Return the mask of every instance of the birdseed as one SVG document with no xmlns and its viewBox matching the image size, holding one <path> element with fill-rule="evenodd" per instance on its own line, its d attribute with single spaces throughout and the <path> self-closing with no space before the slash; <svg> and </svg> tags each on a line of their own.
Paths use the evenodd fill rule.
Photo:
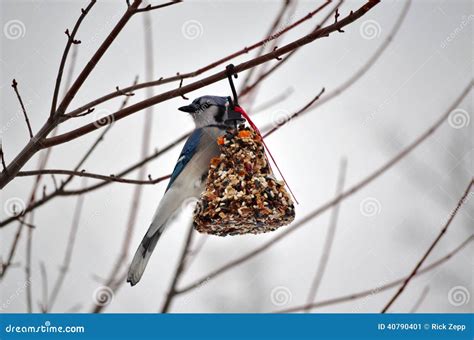
<svg viewBox="0 0 474 340">
<path fill-rule="evenodd" d="M 251 129 L 242 125 L 235 129 L 229 129 L 224 135 L 217 138 L 221 154 L 211 160 L 205 190 L 198 201 L 193 217 L 195 229 L 200 232 L 222 236 L 251 233 L 256 234 L 272 231 L 292 222 L 295 217 L 294 205 L 282 181 L 278 181 L 274 176 L 267 159 L 263 143 L 260 136 Z"/>
</svg>

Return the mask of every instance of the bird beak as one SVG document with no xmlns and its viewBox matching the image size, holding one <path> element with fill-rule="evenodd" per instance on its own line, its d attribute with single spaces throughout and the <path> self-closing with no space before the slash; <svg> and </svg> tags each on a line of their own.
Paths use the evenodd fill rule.
<svg viewBox="0 0 474 340">
<path fill-rule="evenodd" d="M 191 103 L 190 105 L 179 107 L 178 110 L 185 112 L 192 113 L 197 112 L 199 108 L 197 104 Z"/>
</svg>

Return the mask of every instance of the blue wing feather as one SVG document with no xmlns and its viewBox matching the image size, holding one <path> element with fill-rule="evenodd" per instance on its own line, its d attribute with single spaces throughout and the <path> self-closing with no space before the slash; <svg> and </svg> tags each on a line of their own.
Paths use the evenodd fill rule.
<svg viewBox="0 0 474 340">
<path fill-rule="evenodd" d="M 199 144 L 201 137 L 202 133 L 202 129 L 199 128 L 194 130 L 193 132 L 188 138 L 181 152 L 172 174 L 168 185 L 166 191 L 170 188 L 173 183 L 180 174 L 187 164 L 191 159 L 195 153 Z"/>
</svg>

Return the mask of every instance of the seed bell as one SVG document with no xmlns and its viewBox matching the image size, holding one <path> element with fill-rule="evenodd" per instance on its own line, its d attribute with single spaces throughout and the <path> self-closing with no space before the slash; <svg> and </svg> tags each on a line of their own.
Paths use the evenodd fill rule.
<svg viewBox="0 0 474 340">
<path fill-rule="evenodd" d="M 236 124 L 235 128 L 230 129 L 216 140 L 221 152 L 220 156 L 212 159 L 210 164 L 205 190 L 197 203 L 193 218 L 195 229 L 200 232 L 222 236 L 241 234 L 256 234 L 272 231 L 293 221 L 295 217 L 295 211 L 293 202 L 285 187 L 285 183 L 277 180 L 274 176 L 265 153 L 265 148 L 263 140 L 258 130 Z M 242 111 L 252 126 L 253 124 L 243 110 Z"/>
</svg>

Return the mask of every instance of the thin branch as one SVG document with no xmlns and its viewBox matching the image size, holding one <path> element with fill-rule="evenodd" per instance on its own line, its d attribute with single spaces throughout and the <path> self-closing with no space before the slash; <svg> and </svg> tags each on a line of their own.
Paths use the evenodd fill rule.
<svg viewBox="0 0 474 340">
<path fill-rule="evenodd" d="M 429 288 L 428 284 L 427 286 L 425 286 L 419 297 L 409 312 L 411 314 L 416 313 L 423 302 L 427 296 L 428 293 L 430 288 Z"/>
<path fill-rule="evenodd" d="M 16 80 L 14 79 L 13 78 L 12 84 L 13 85 L 11 85 L 15 92 L 22 109 L 23 114 L 26 122 L 29 133 L 30 139 L 33 138 L 33 134 L 29 119 L 27 113 L 22 99 L 20 94 L 18 90 L 18 84 Z"/>
<path fill-rule="evenodd" d="M 70 175 L 67 179 L 62 182 L 58 189 L 49 194 L 43 196 L 40 200 L 36 200 L 27 206 L 23 213 L 25 214 L 41 206 L 49 201 L 54 198 L 60 196 L 66 196 L 70 195 L 65 188 L 68 183 L 72 180 L 74 176 Z M 114 125 L 108 125 L 91 146 L 86 152 L 75 167 L 73 171 L 78 171 L 86 161 L 92 154 L 99 144 L 103 141 L 105 136 L 110 129 Z M 0 227 L 4 226 L 14 221 L 15 219 L 14 217 L 10 217 L 0 222 Z M 130 97 L 125 97 L 119 108 L 125 107 L 128 103 Z M 47 149 L 45 157 L 48 158 L 50 153 L 52 149 Z M 112 183 L 112 181 L 105 181 L 98 184 L 99 188 L 102 184 Z M 120 177 L 125 175 L 128 173 L 122 173 L 117 176 Z M 37 169 L 44 169 L 45 164 L 44 162 L 43 166 Z M 69 75 L 71 75 L 71 70 L 73 65 L 72 63 Z M 135 78 L 135 84 L 138 80 L 138 77 Z M 87 188 L 82 188 L 85 190 Z"/>
<path fill-rule="evenodd" d="M 306 104 L 299 110 L 288 116 L 288 118 L 283 120 L 283 121 L 278 122 L 274 127 L 265 133 L 264 133 L 263 137 L 265 138 L 267 137 L 276 131 L 292 119 L 297 117 L 302 113 L 304 112 L 314 104 L 321 96 L 325 91 L 325 88 L 322 88 L 321 91 Z"/>
<path fill-rule="evenodd" d="M 304 311 L 309 308 L 313 309 L 315 308 L 348 302 L 361 298 L 374 295 L 390 289 L 397 286 L 407 278 L 403 277 L 383 285 L 362 291 L 333 298 L 314 303 L 297 306 L 278 311 L 278 313 L 288 313 Z M 429 265 L 419 270 L 416 275 L 417 276 L 428 272 L 444 263 L 453 257 L 470 243 L 474 240 L 474 235 L 471 235 L 457 247 L 447 254 Z"/>
<path fill-rule="evenodd" d="M 126 11 L 116 25 L 97 50 L 83 69 L 67 92 L 55 112 L 55 114 L 60 115 L 64 114 L 66 109 L 90 74 L 123 28 L 133 15 L 143 0 L 135 0 Z M 91 2 L 95 2 L 95 0 L 91 0 Z M 81 12 L 84 14 L 84 10 Z"/>
<path fill-rule="evenodd" d="M 324 96 L 313 105 L 306 110 L 305 113 L 311 111 L 320 106 L 337 97 L 352 86 L 366 74 L 376 62 L 394 39 L 406 17 L 412 0 L 407 0 L 395 24 L 389 34 L 375 52 L 362 67 L 357 70 L 352 76 L 335 89 Z M 273 128 L 273 124 L 261 128 L 262 131 L 266 131 Z"/>
<path fill-rule="evenodd" d="M 24 213 L 37 209 L 56 197 L 63 196 L 73 196 L 82 194 L 96 190 L 111 183 L 116 183 L 113 181 L 103 181 L 85 188 L 75 189 L 67 189 L 60 187 L 58 191 L 55 191 L 36 201 L 25 209 Z M 156 151 L 145 158 L 118 173 L 115 178 L 120 178 L 138 169 L 145 164 L 159 157 L 186 139 L 189 135 L 189 132 L 171 143 L 162 149 Z M 0 227 L 4 227 L 17 219 L 14 217 L 10 217 L 0 222 Z M 94 143 L 96 147 L 101 140 L 100 138 Z M 108 130 L 106 129 L 104 133 Z"/>
<path fill-rule="evenodd" d="M 269 61 L 277 57 L 288 53 L 295 49 L 326 36 L 331 33 L 355 21 L 369 11 L 381 1 L 377 0 L 368 0 L 364 5 L 338 22 L 312 32 L 305 36 L 271 52 L 242 63 L 235 66 L 235 72 L 238 73 Z M 224 70 L 217 73 L 177 89 L 168 91 L 139 102 L 124 109 L 118 111 L 105 117 L 108 122 L 117 121 L 126 117 L 145 108 L 199 89 L 216 82 L 227 78 L 227 71 Z M 101 127 L 97 121 L 88 124 L 55 137 L 45 139 L 42 144 L 42 148 L 46 148 L 67 142 L 89 133 Z M 30 155 L 25 155 L 16 161 L 21 167 Z M 3 180 L 0 176 L 0 188 L 9 178 Z"/>
<path fill-rule="evenodd" d="M 340 203 L 335 205 L 332 211 L 328 230 L 321 258 L 317 267 L 317 271 L 312 283 L 307 299 L 308 304 L 314 301 L 316 297 L 317 292 L 322 281 L 329 258 L 334 238 L 338 220 L 339 213 Z M 339 172 L 339 176 L 336 191 L 336 197 L 340 195 L 343 192 L 346 175 L 347 164 L 347 160 L 343 158 L 340 165 Z M 310 311 L 308 309 L 306 312 Z"/>
<path fill-rule="evenodd" d="M 150 5 L 150 4 L 143 8 L 139 9 L 136 10 L 135 13 L 150 11 L 166 7 L 172 5 L 182 2 L 182 0 L 174 0 L 160 5 L 156 5 L 154 6 Z"/>
<path fill-rule="evenodd" d="M 178 291 L 177 294 L 185 293 L 197 287 L 203 282 L 213 278 L 245 262 L 258 255 L 269 248 L 288 235 L 292 233 L 300 227 L 329 209 L 343 200 L 357 192 L 369 184 L 382 175 L 400 161 L 437 130 L 447 118 L 452 110 L 457 107 L 462 100 L 463 100 L 471 90 L 472 85 L 471 81 L 463 90 L 460 95 L 443 115 L 427 130 L 398 154 L 381 167 L 343 193 L 339 196 L 329 201 L 313 211 L 303 218 L 267 242 L 253 250 L 233 260 L 193 282 Z"/>
<path fill-rule="evenodd" d="M 9 171 L 7 169 L 7 168 L 4 157 L 3 144 L 2 140 L 0 140 L 0 157 L 3 169 L 2 171 L 5 172 Z"/>
<path fill-rule="evenodd" d="M 405 289 L 408 284 L 411 280 L 416 274 L 419 269 L 430 254 L 437 244 L 445 234 L 451 223 L 466 199 L 471 190 L 471 189 L 474 184 L 474 180 L 471 180 L 465 191 L 454 210 L 450 215 L 448 220 L 436 238 L 415 266 L 409 276 L 405 280 L 402 285 L 382 310 L 381 313 L 386 313 L 393 304 Z"/>
<path fill-rule="evenodd" d="M 256 96 L 256 90 L 259 85 L 270 75 L 277 70 L 287 62 L 298 50 L 298 48 L 295 48 L 283 58 L 277 57 L 275 58 L 278 62 L 275 64 L 268 70 L 265 69 L 266 64 L 263 64 L 259 73 L 254 82 L 250 85 L 245 86 L 240 93 L 240 97 L 244 97 L 250 94 L 254 97 Z M 323 25 L 330 19 L 333 13 L 338 11 L 339 6 L 345 1 L 343 0 L 339 0 L 335 7 L 333 8 L 313 30 L 313 32 L 320 30 Z M 273 50 L 277 50 L 277 46 L 273 46 Z M 252 101 L 252 99 L 249 100 Z"/>
<path fill-rule="evenodd" d="M 24 268 L 25 276 L 25 282 L 31 281 L 31 276 L 32 278 L 31 272 L 32 254 L 33 228 L 28 228 L 27 233 L 27 239 L 25 255 L 25 270 Z M 33 313 L 32 299 L 33 301 L 31 284 L 26 286 L 25 297 L 26 299 L 27 313 Z M 29 223 L 33 223 L 34 217 L 34 213 L 29 214 L 30 219 Z"/>
<path fill-rule="evenodd" d="M 188 253 L 185 262 L 185 266 L 186 270 L 189 270 L 189 268 L 203 248 L 206 242 L 209 238 L 208 235 L 201 235 L 197 243 Z"/>
<path fill-rule="evenodd" d="M 130 206 L 129 215 L 127 222 L 120 252 L 113 266 L 106 282 L 106 286 L 112 287 L 116 290 L 124 283 L 124 279 L 120 279 L 120 270 L 126 262 L 130 247 L 133 233 L 136 223 L 139 208 L 143 190 L 143 186 L 135 186 L 133 195 Z M 145 71 L 147 79 L 152 79 L 154 72 L 153 41 L 152 29 L 152 25 L 150 13 L 145 13 L 143 19 L 145 55 Z M 141 157 L 146 157 L 150 148 L 154 107 L 148 107 L 144 119 L 141 146 Z M 137 177 L 142 182 L 146 175 L 147 168 L 145 165 L 139 168 Z M 105 305 L 96 304 L 93 308 L 92 312 L 99 313 L 104 309 Z M 153 96 L 153 88 L 147 88 L 147 97 Z"/>
<path fill-rule="evenodd" d="M 65 94 L 61 102 L 55 111 L 35 135 L 18 154 L 8 166 L 8 171 L 0 174 L 0 190 L 4 187 L 15 177 L 17 173 L 31 157 L 33 157 L 40 149 L 44 148 L 44 142 L 47 136 L 57 127 L 69 105 L 81 87 L 107 50 L 134 13 L 135 9 L 139 6 L 142 0 L 134 0 L 133 4 L 129 7 L 115 26 L 94 54 Z M 49 138 L 56 138 L 54 136 Z"/>
<path fill-rule="evenodd" d="M 141 160 L 118 173 L 116 177 L 122 177 L 138 169 L 150 161 L 154 160 L 182 142 L 190 135 L 187 133 L 177 139 L 163 148 L 155 151 L 155 152 Z M 81 194 L 95 190 L 113 182 L 104 182 L 106 181 L 93 185 L 83 189 L 73 190 L 64 190 L 61 194 L 61 196 L 68 196 Z M 3 225 L 0 223 L 0 227 Z"/>
<path fill-rule="evenodd" d="M 284 101 L 293 94 L 294 90 L 294 88 L 293 87 L 289 87 L 280 94 L 275 96 L 276 97 L 271 98 L 265 102 L 261 104 L 252 110 L 251 114 L 254 115 L 261 112 L 266 110 Z"/>
<path fill-rule="evenodd" d="M 42 281 L 42 291 L 43 293 L 42 302 L 38 304 L 42 313 L 47 313 L 48 311 L 48 284 L 47 273 L 46 268 L 44 262 L 40 262 L 40 270 Z"/>
<path fill-rule="evenodd" d="M 19 225 L 16 232 L 13 240 L 6 261 L 2 261 L 1 266 L 0 279 L 4 278 L 8 270 L 12 264 L 14 255 L 18 244 L 21 233 L 25 224 L 24 220 L 16 217 L 11 217 L 12 221 L 19 221 Z"/>
<path fill-rule="evenodd" d="M 240 97 L 244 97 L 248 95 L 254 91 L 258 85 L 262 82 L 270 75 L 277 70 L 287 62 L 294 54 L 297 50 L 297 48 L 289 53 L 283 58 L 279 59 L 278 63 L 274 64 L 270 69 L 259 74 L 257 78 L 253 83 L 249 85 L 244 88 L 243 89 L 239 95 Z"/>
<path fill-rule="evenodd" d="M 288 9 L 291 2 L 290 0 L 284 0 L 279 12 L 277 14 L 267 33 L 266 32 L 265 37 L 270 37 L 275 34 L 280 25 L 283 18 Z M 251 68 L 247 73 L 244 79 L 241 84 L 241 88 L 245 88 L 249 82 L 256 68 Z M 256 56 L 261 56 L 265 50 L 265 48 L 269 41 L 265 42 L 267 43 L 261 45 L 257 51 Z M 326 2 L 325 6 L 326 5 L 330 2 Z M 271 40 L 277 40 L 276 39 Z"/>
<path fill-rule="evenodd" d="M 148 87 L 161 85 L 181 80 L 182 79 L 192 78 L 198 76 L 227 62 L 241 55 L 246 54 L 252 50 L 266 44 L 270 41 L 280 36 L 310 19 L 330 3 L 328 0 L 326 3 L 306 15 L 291 25 L 280 31 L 275 35 L 266 38 L 248 47 L 242 49 L 195 71 L 187 73 L 178 73 L 177 75 L 166 78 L 161 77 L 157 80 L 146 82 L 128 87 L 123 89 L 125 91 L 132 91 Z M 117 93 L 115 91 L 90 102 L 68 113 L 67 116 L 74 116 L 91 108 L 116 97 Z"/>
<path fill-rule="evenodd" d="M 150 185 L 156 184 L 171 177 L 168 175 L 162 176 L 155 179 L 143 180 L 138 180 L 121 178 L 114 175 L 103 175 L 92 173 L 87 172 L 83 170 L 79 171 L 59 169 L 42 169 L 44 170 L 20 171 L 17 175 L 17 177 L 35 176 L 39 174 L 49 174 L 68 175 L 72 176 L 85 177 L 97 179 L 108 182 L 116 182 L 129 184 Z"/>
<path fill-rule="evenodd" d="M 85 9 L 81 9 L 81 14 L 76 22 L 71 33 L 67 29 L 65 33 L 68 37 L 68 38 L 60 63 L 55 85 L 50 112 L 50 116 L 53 116 L 56 111 L 56 108 L 64 69 L 67 59 L 69 51 L 74 44 L 77 44 L 77 40 L 75 38 L 77 32 L 82 22 L 85 17 L 89 12 L 96 2 L 96 0 L 91 0 L 89 4 Z"/>
<path fill-rule="evenodd" d="M 192 240 L 194 233 L 194 229 L 192 224 L 190 224 L 185 243 L 182 250 L 178 263 L 177 267 L 174 274 L 170 284 L 166 298 L 161 309 L 161 313 L 167 313 L 170 308 L 174 298 L 177 294 L 176 288 L 181 278 L 186 266 L 186 259 L 189 253 L 191 244 L 192 244 Z"/>
<path fill-rule="evenodd" d="M 81 194 L 77 199 L 74 211 L 73 219 L 67 243 L 66 244 L 66 249 L 62 264 L 59 269 L 59 274 L 53 286 L 49 300 L 47 303 L 49 310 L 53 310 L 52 309 L 60 292 L 62 287 L 66 276 L 69 270 L 69 268 L 72 258 L 77 232 L 79 228 L 80 219 L 83 207 L 85 196 Z M 87 179 L 83 179 L 83 186 L 85 186 L 87 182 Z"/>
<path fill-rule="evenodd" d="M 40 185 L 42 175 L 38 175 L 35 180 L 31 191 L 27 207 L 22 213 L 23 216 L 14 216 L 6 219 L 7 223 L 5 225 L 19 219 L 20 222 L 9 252 L 8 258 L 6 263 L 2 264 L 2 270 L 0 274 L 0 280 L 4 277 L 13 260 L 14 255 L 16 251 L 23 228 L 23 226 L 31 226 L 31 224 L 26 223 L 24 216 L 29 212 L 33 210 L 37 203 L 36 198 L 37 191 Z M 67 89 L 70 85 L 77 59 L 77 49 L 73 47 L 73 52 L 66 80 L 66 87 Z M 48 149 L 40 155 L 38 162 L 37 169 L 44 169 L 48 161 L 52 151 L 52 149 Z M 58 128 L 53 128 L 51 135 L 55 136 Z"/>
</svg>

